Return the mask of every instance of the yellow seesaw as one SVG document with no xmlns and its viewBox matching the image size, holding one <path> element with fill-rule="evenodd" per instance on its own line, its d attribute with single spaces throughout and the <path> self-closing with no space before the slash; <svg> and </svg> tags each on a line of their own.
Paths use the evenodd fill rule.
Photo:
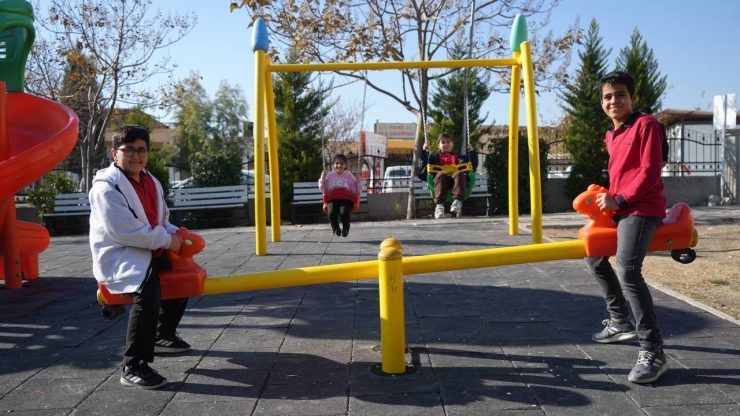
<svg viewBox="0 0 740 416">
<path fill-rule="evenodd" d="M 616 253 L 616 227 L 612 222 L 613 212 L 599 210 L 594 197 L 607 189 L 596 185 L 592 185 L 575 199 L 573 205 L 576 211 L 589 216 L 588 223 L 578 231 L 578 240 L 408 257 L 402 257 L 402 245 L 398 240 L 388 239 L 383 242 L 377 260 L 206 278 L 207 272 L 192 259 L 206 246 L 204 240 L 196 234 L 188 232 L 181 233 L 185 241 L 179 254 L 170 253 L 173 269 L 162 271 L 160 276 L 164 299 L 198 296 L 375 278 L 379 278 L 381 331 L 382 372 L 397 374 L 405 372 L 405 340 L 402 284 L 404 275 L 549 261 L 599 256 L 610 256 Z M 678 203 L 671 208 L 662 224 L 658 228 L 649 248 L 650 252 L 671 250 L 673 259 L 685 264 L 694 260 L 696 255 L 693 249 L 699 241 L 690 207 L 684 203 Z M 123 312 L 123 304 L 132 302 L 130 296 L 110 294 L 104 286 L 99 285 L 98 300 L 104 306 L 103 315 L 110 318 Z"/>
</svg>

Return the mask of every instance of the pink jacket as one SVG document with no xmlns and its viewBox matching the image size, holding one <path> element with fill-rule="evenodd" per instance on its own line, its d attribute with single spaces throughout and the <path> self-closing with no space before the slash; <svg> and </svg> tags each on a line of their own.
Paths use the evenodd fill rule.
<svg viewBox="0 0 740 416">
<path fill-rule="evenodd" d="M 362 191 L 362 183 L 356 179 L 352 173 L 346 170 L 341 175 L 332 169 L 323 179 L 319 178 L 318 183 L 319 189 L 326 195 L 332 193 L 332 191 L 342 189 L 347 191 L 355 195 L 361 195 Z"/>
</svg>

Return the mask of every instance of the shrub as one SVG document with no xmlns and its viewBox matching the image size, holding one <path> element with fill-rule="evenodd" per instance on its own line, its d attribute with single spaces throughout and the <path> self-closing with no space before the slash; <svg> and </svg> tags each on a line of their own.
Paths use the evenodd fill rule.
<svg viewBox="0 0 740 416">
<path fill-rule="evenodd" d="M 194 186 L 199 187 L 209 187 L 239 185 L 240 181 L 240 174 L 242 166 L 241 154 L 230 150 L 226 149 L 218 152 L 206 154 L 198 158 L 194 161 L 192 170 Z"/>
<path fill-rule="evenodd" d="M 39 217 L 43 223 L 45 213 L 53 212 L 54 199 L 57 194 L 71 193 L 76 190 L 76 185 L 70 178 L 62 174 L 57 174 L 51 171 L 43 179 L 42 185 L 29 191 L 28 196 L 28 203 L 33 206 L 39 209 Z"/>
<path fill-rule="evenodd" d="M 486 158 L 484 165 L 487 175 L 488 188 L 491 195 L 491 215 L 503 215 L 508 214 L 508 138 L 496 138 L 491 140 L 491 152 Z M 531 205 L 530 194 L 529 170 L 528 144 L 526 135 L 520 135 L 518 150 L 518 184 L 518 198 L 519 214 L 530 212 Z M 547 179 L 547 153 L 550 147 L 544 140 L 539 139 L 540 180 L 543 185 Z"/>
</svg>

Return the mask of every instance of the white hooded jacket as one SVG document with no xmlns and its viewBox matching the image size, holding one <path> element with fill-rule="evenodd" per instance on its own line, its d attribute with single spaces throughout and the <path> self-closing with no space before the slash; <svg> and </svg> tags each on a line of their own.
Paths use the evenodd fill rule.
<svg viewBox="0 0 740 416">
<path fill-rule="evenodd" d="M 131 293 L 137 290 L 147 275 L 152 259 L 153 251 L 160 248 L 168 248 L 171 242 L 171 235 L 179 229 L 168 222 L 169 212 L 164 199 L 162 187 L 158 180 L 151 175 L 157 190 L 157 201 L 158 224 L 150 226 L 142 204 L 125 173 L 113 164 L 107 168 L 99 170 L 94 177 L 89 197 L 91 207 L 90 224 L 90 244 L 93 262 L 93 272 L 97 281 L 105 285 L 111 293 Z"/>
</svg>

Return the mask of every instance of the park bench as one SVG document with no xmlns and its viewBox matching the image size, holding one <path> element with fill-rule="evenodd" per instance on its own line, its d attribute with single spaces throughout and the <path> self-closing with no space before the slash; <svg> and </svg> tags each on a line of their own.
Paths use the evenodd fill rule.
<svg viewBox="0 0 740 416">
<path fill-rule="evenodd" d="M 54 199 L 54 204 L 51 212 L 44 214 L 44 225 L 50 230 L 60 231 L 62 229 L 75 229 L 75 231 L 86 233 L 89 229 L 89 223 L 88 219 L 91 211 L 89 199 L 87 193 L 81 192 L 79 193 L 57 194 Z"/>
<path fill-rule="evenodd" d="M 169 209 L 172 216 L 172 222 L 177 223 L 180 217 L 180 213 L 190 213 L 199 211 L 219 209 L 223 210 L 244 209 L 244 225 L 249 223 L 248 201 L 249 185 L 234 185 L 232 186 L 206 187 L 200 188 L 180 188 L 172 189 L 170 194 L 172 205 Z M 219 217 L 200 218 L 201 221 L 206 220 L 214 220 L 233 219 L 233 213 L 229 210 L 229 214 Z"/>
<path fill-rule="evenodd" d="M 316 181 L 311 182 L 297 182 L 293 183 L 293 197 L 291 205 L 291 221 L 295 224 L 301 216 L 315 216 L 318 214 L 323 214 L 323 195 Z M 358 211 L 352 215 L 368 214 L 367 199 L 367 192 L 364 186 L 360 198 L 360 206 Z M 312 209 L 308 212 L 301 212 L 303 207 L 312 207 L 310 206 L 318 207 L 318 210 Z"/>
<path fill-rule="evenodd" d="M 426 182 L 422 182 L 419 178 L 414 177 L 413 181 L 414 185 L 414 192 L 416 204 L 416 208 L 417 213 L 420 212 L 419 203 L 423 201 L 432 201 L 432 203 L 428 210 L 433 211 L 434 210 L 433 203 L 433 198 Z M 485 174 L 476 173 L 476 181 L 471 193 L 466 201 L 477 198 L 490 198 L 491 196 L 488 187 L 487 178 Z M 463 210 L 466 211 L 470 210 L 469 206 L 473 204 L 467 204 L 463 203 Z"/>
</svg>

